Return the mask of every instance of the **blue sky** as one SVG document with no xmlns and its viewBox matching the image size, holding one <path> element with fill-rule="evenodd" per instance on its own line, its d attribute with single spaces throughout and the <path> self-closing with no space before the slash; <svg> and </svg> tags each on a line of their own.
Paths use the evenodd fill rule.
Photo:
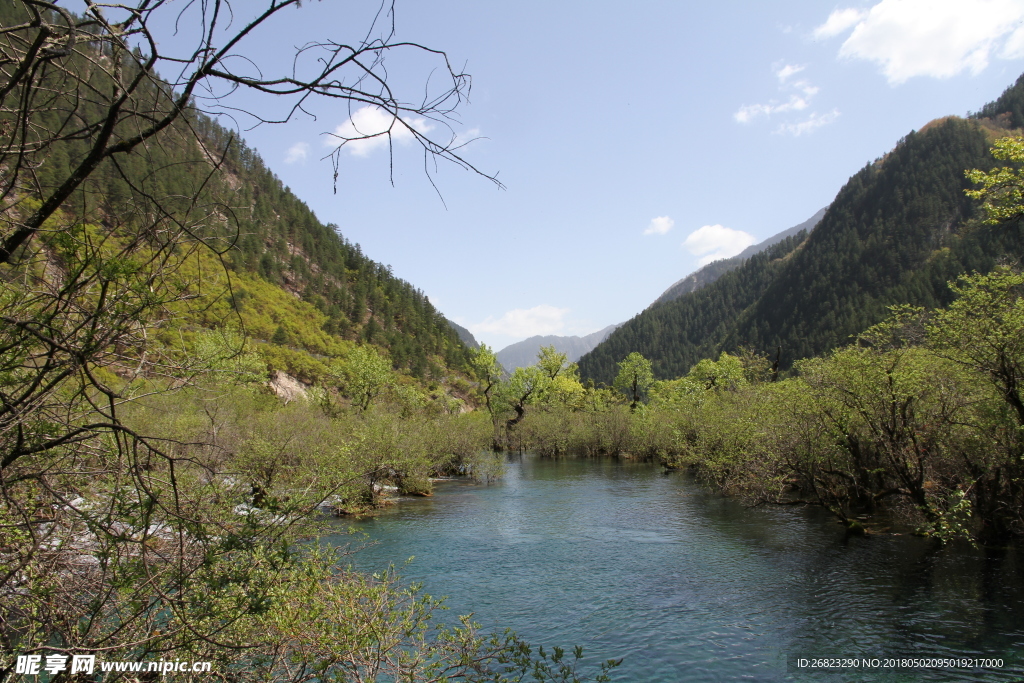
<svg viewBox="0 0 1024 683">
<path fill-rule="evenodd" d="M 584 334 L 634 316 L 674 282 L 713 258 L 726 256 L 804 220 L 831 201 L 850 175 L 891 149 L 901 137 L 940 116 L 966 114 L 995 98 L 1024 71 L 1024 0 L 875 0 L 829 4 L 818 2 L 518 2 L 397 0 L 397 37 L 447 51 L 451 62 L 474 77 L 470 101 L 459 109 L 455 133 L 478 139 L 463 150 L 468 160 L 485 172 L 497 174 L 505 188 L 444 163 L 432 172 L 443 203 L 424 172 L 423 156 L 414 143 L 395 140 L 392 187 L 386 145 L 342 149 L 336 195 L 325 140 L 354 116 L 365 129 L 375 114 L 321 103 L 286 124 L 264 125 L 242 133 L 285 184 L 368 255 L 424 291 L 441 311 L 496 349 L 534 334 Z M 280 65 L 294 45 L 318 38 L 350 38 L 366 28 L 375 6 L 352 9 L 352 3 L 307 2 L 240 50 L 260 64 Z M 430 74 L 428 60 L 396 54 L 389 70 L 395 86 L 415 100 Z M 238 97 L 237 105 L 272 112 L 274 104 Z M 443 135 L 442 129 L 417 122 L 428 135 Z M 234 4 L 239 16 L 255 2 Z"/>
</svg>

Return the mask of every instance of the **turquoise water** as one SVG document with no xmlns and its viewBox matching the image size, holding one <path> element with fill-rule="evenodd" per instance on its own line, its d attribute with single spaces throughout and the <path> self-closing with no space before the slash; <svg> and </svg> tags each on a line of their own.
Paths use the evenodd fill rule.
<svg viewBox="0 0 1024 683">
<path fill-rule="evenodd" d="M 472 612 L 485 628 L 511 627 L 533 644 L 584 646 L 586 661 L 625 658 L 613 679 L 620 681 L 941 680 L 1024 680 L 1024 553 L 1021 549 L 977 550 L 964 546 L 940 548 L 928 540 L 905 536 L 846 537 L 842 528 L 818 510 L 750 508 L 708 492 L 681 474 L 664 475 L 653 465 L 608 461 L 525 459 L 510 463 L 504 480 L 486 487 L 462 481 L 440 483 L 433 498 L 406 499 L 376 518 L 353 524 L 378 542 L 351 558 L 357 568 L 374 571 L 416 557 L 401 573 L 407 580 L 424 582 L 427 593 L 447 596 L 452 615 Z M 942 658 L 967 657 L 1003 658 L 1003 669 L 892 669 L 885 666 L 888 657 Z M 795 666 L 797 658 L 879 658 L 879 667 L 810 673 Z"/>
</svg>

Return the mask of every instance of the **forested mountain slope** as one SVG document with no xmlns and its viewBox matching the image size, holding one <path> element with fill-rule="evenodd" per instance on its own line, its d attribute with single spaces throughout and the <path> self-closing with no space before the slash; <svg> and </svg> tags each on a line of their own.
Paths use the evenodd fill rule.
<svg viewBox="0 0 1024 683">
<path fill-rule="evenodd" d="M 390 268 L 363 255 L 360 246 L 345 239 L 339 226 L 321 223 L 309 208 L 267 168 L 257 153 L 242 142 L 227 143 L 231 133 L 207 117 L 195 114 L 194 123 L 209 150 L 228 150 L 217 158 L 227 172 L 213 180 L 217 192 L 230 197 L 230 208 L 237 221 L 231 249 L 226 252 L 225 264 L 238 276 L 257 278 L 288 292 L 314 309 L 297 317 L 270 310 L 269 328 L 264 314 L 262 325 L 246 317 L 246 311 L 266 313 L 266 301 L 253 300 L 254 293 L 242 280 L 232 293 L 232 306 L 254 337 L 320 353 L 302 329 L 309 315 L 316 319 L 321 330 L 332 337 L 369 343 L 387 349 L 394 367 L 420 377 L 443 366 L 467 369 L 468 350 L 456 331 L 416 287 L 394 275 Z"/>
<path fill-rule="evenodd" d="M 802 231 L 810 232 L 822 218 L 826 209 L 821 209 L 810 218 L 797 225 L 782 231 L 757 244 L 748 247 L 735 256 L 710 263 L 676 282 L 657 298 L 652 306 L 672 300 L 701 288 L 715 281 L 725 273 L 738 267 L 751 256 L 762 252 L 785 239 Z"/>
<path fill-rule="evenodd" d="M 747 262 L 699 291 L 653 307 L 635 317 L 579 361 L 582 376 L 609 383 L 615 376 L 617 362 L 634 350 L 652 360 L 656 376 L 665 378 L 683 375 L 697 360 L 744 347 L 774 358 L 780 352 L 783 369 L 797 359 L 820 354 L 848 342 L 851 336 L 884 318 L 889 305 L 908 303 L 929 307 L 948 303 L 951 298 L 947 283 L 963 272 L 990 270 L 999 260 L 1019 258 L 1024 251 L 1024 237 L 1020 225 L 980 226 L 974 202 L 963 193 L 970 186 L 963 173 L 970 168 L 989 169 L 995 164 L 988 151 L 993 139 L 1009 132 L 1015 104 L 1024 101 L 1024 78 L 972 119 L 950 117 L 932 122 L 902 139 L 890 153 L 861 170 L 846 183 L 817 226 L 801 245 L 792 239 Z M 998 102 L 1010 109 L 998 112 Z"/>
<path fill-rule="evenodd" d="M 737 314 L 753 304 L 782 266 L 783 261 L 802 241 L 807 233 L 799 233 L 752 257 L 741 266 L 722 275 L 719 279 L 707 286 L 663 304 L 652 306 L 625 323 L 579 361 L 581 376 L 610 384 L 617 374 L 617 363 L 636 350 L 651 361 L 656 376 L 662 379 L 683 375 L 699 359 L 715 355 L 721 339 L 725 338 L 735 323 Z"/>
<path fill-rule="evenodd" d="M 298 361 L 294 351 L 323 356 L 336 355 L 346 341 L 369 343 L 386 350 L 393 367 L 420 378 L 442 374 L 444 368 L 468 369 L 469 352 L 456 331 L 419 290 L 361 252 L 360 247 L 344 238 L 338 225 L 326 225 L 272 173 L 256 152 L 212 119 L 192 109 L 162 132 L 158 142 L 141 151 L 102 162 L 61 209 L 107 235 L 137 230 L 156 216 L 185 216 L 178 225 L 209 248 L 199 255 L 199 271 L 204 273 L 203 304 L 167 317 L 160 327 L 167 340 L 194 329 L 231 327 L 279 348 L 268 353 L 278 366 L 301 375 L 310 364 Z M 56 137 L 38 167 L 21 171 L 33 174 L 34 197 L 49 196 L 90 152 L 88 136 L 69 134 Z M 36 112 L 38 130 L 67 130 L 67 112 L 73 108 L 80 119 L 103 120 L 106 105 L 87 97 L 71 102 L 56 101 Z M 164 84 L 153 84 L 137 97 L 157 113 L 170 107 L 173 92 Z M 0 4 L 0 22 L 7 27 L 29 19 L 21 4 Z M 90 66 L 87 57 L 75 54 L 68 58 L 82 62 L 71 70 L 93 75 L 95 91 L 104 91 L 106 74 Z M 212 271 L 232 276 L 217 279 Z M 29 195 L 18 201 L 34 201 Z"/>
<path fill-rule="evenodd" d="M 996 100 L 983 106 L 972 118 L 981 119 L 994 119 L 1001 126 L 1015 129 L 1024 127 L 1024 73 L 1018 79 L 1015 84 L 1002 93 Z"/>
<path fill-rule="evenodd" d="M 455 330 L 458 336 L 466 346 L 472 349 L 479 348 L 480 344 L 469 330 L 462 326 L 452 321 L 449 321 L 450 326 Z"/>
<path fill-rule="evenodd" d="M 257 154 L 242 144 L 230 147 L 225 164 L 237 177 L 234 202 L 249 209 L 240 214 L 239 239 L 228 261 L 236 271 L 258 274 L 262 279 L 291 291 L 316 308 L 324 317 L 323 330 L 346 339 L 366 341 L 388 349 L 395 368 L 407 368 L 420 377 L 434 358 L 443 359 L 444 365 L 466 368 L 468 350 L 456 331 L 417 288 L 394 275 L 390 268 L 368 258 L 357 245 L 346 240 L 337 225 L 324 225 L 263 163 Z M 203 136 L 215 148 L 222 148 L 227 131 L 203 116 Z M 287 332 L 289 320 L 280 320 Z"/>
<path fill-rule="evenodd" d="M 992 139 L 978 121 L 949 118 L 907 136 L 889 155 L 859 172 L 847 184 L 803 247 L 722 342 L 730 348 L 743 343 L 765 351 L 780 345 L 785 366 L 799 358 L 812 356 L 849 342 L 850 337 L 885 317 L 889 305 L 905 303 L 930 307 L 948 304 L 953 297 L 946 283 L 965 271 L 989 271 L 1003 255 L 1020 256 L 1022 235 L 1019 227 L 974 227 L 977 204 L 963 193 L 970 185 L 963 175 L 966 168 L 990 168 L 994 163 L 988 151 Z"/>
</svg>

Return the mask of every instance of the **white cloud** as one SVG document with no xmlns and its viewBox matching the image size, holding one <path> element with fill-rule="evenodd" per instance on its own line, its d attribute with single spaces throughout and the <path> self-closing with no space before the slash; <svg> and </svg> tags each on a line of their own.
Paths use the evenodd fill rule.
<svg viewBox="0 0 1024 683">
<path fill-rule="evenodd" d="M 675 223 L 673 219 L 668 216 L 660 216 L 652 219 L 649 225 L 644 231 L 644 235 L 656 234 L 661 235 L 665 234 L 671 230 Z"/>
<path fill-rule="evenodd" d="M 1024 57 L 1024 24 L 1007 38 L 999 57 L 1006 59 L 1018 59 Z"/>
<path fill-rule="evenodd" d="M 403 117 L 400 121 L 390 113 L 378 107 L 367 105 L 353 112 L 349 120 L 337 127 L 334 132 L 325 138 L 324 145 L 334 148 L 343 143 L 354 156 L 366 157 L 375 149 L 387 146 L 389 141 L 388 130 L 392 142 L 407 143 L 415 138 L 409 127 L 420 133 L 429 132 L 433 127 L 426 119 L 420 118 Z"/>
<path fill-rule="evenodd" d="M 758 119 L 801 112 L 809 109 L 814 98 L 821 90 L 805 78 L 792 78 L 805 70 L 807 66 L 784 63 L 778 63 L 772 68 L 778 81 L 778 87 L 781 97 L 767 102 L 741 106 L 733 115 L 735 121 L 742 124 L 748 124 Z M 776 132 L 782 131 L 791 132 L 795 131 L 808 132 L 835 119 L 839 112 L 833 114 L 819 115 L 815 112 L 804 122 L 813 121 L 816 125 L 803 125 L 789 121 L 782 124 Z"/>
<path fill-rule="evenodd" d="M 793 83 L 793 87 L 804 93 L 807 98 L 811 98 L 819 92 L 820 88 L 811 84 L 805 80 L 801 80 Z"/>
<path fill-rule="evenodd" d="M 713 261 L 733 256 L 756 242 L 756 238 L 746 232 L 729 228 L 719 224 L 703 226 L 691 233 L 682 244 L 691 254 L 701 256 L 699 263 L 702 266 Z"/>
<path fill-rule="evenodd" d="M 565 317 L 571 309 L 565 308 L 559 308 L 546 304 L 542 304 L 529 309 L 514 309 L 506 312 L 500 318 L 488 317 L 484 322 L 469 327 L 474 334 L 485 333 L 507 335 L 512 337 L 525 338 L 537 335 L 548 335 L 561 332 L 565 325 Z"/>
<path fill-rule="evenodd" d="M 287 151 L 285 159 L 285 164 L 290 164 L 301 161 L 305 161 L 309 152 L 309 145 L 304 142 L 298 142 L 291 146 Z"/>
<path fill-rule="evenodd" d="M 733 116 L 735 121 L 742 123 L 747 123 L 762 115 L 769 116 L 774 110 L 772 105 L 757 104 L 753 105 L 743 105 Z"/>
<path fill-rule="evenodd" d="M 815 29 L 813 33 L 814 37 L 818 39 L 822 39 L 832 37 L 841 33 L 861 22 L 867 16 L 867 12 L 862 10 L 849 8 L 847 9 L 837 9 L 832 12 L 825 23 Z"/>
<path fill-rule="evenodd" d="M 788 64 L 776 71 L 776 75 L 780 83 L 784 83 L 792 76 L 804 70 L 806 67 L 802 65 L 790 65 Z"/>
<path fill-rule="evenodd" d="M 974 75 L 985 69 L 992 53 L 1008 59 L 1024 56 L 1024 35 L 1020 35 L 1020 24 L 1024 19 L 1024 0 L 882 0 L 865 12 L 849 9 L 833 11 L 826 22 L 813 31 L 816 38 L 830 37 L 854 29 L 839 50 L 839 57 L 865 60 L 877 63 L 891 85 L 898 85 L 915 76 L 947 78 L 968 70 Z M 998 52 L 1000 42 L 1004 48 Z"/>
<path fill-rule="evenodd" d="M 800 111 L 809 107 L 809 97 L 802 97 L 793 93 L 787 102 L 780 103 L 772 102 L 766 104 L 744 105 L 734 114 L 734 119 L 738 122 L 743 123 L 747 123 L 761 116 L 770 116 L 774 114 L 783 113 L 791 111 Z M 813 92 L 817 92 L 817 88 L 812 88 Z"/>
<path fill-rule="evenodd" d="M 775 132 L 782 134 L 789 134 L 795 136 L 799 136 L 805 133 L 808 133 L 820 127 L 831 123 L 837 119 L 840 114 L 837 108 L 828 113 L 821 115 L 813 113 L 806 120 L 794 123 L 782 123 Z"/>
</svg>

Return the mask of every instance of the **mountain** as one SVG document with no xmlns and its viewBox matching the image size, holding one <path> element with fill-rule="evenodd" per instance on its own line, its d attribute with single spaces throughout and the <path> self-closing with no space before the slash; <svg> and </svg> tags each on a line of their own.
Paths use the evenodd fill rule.
<svg viewBox="0 0 1024 683">
<path fill-rule="evenodd" d="M 519 367 L 526 367 L 534 364 L 537 360 L 537 356 L 542 346 L 554 346 L 557 351 L 566 354 L 569 362 L 574 362 L 601 342 L 620 325 L 614 324 L 585 336 L 535 336 L 508 346 L 496 353 L 497 358 L 503 367 L 510 372 Z"/>
<path fill-rule="evenodd" d="M 462 342 L 468 347 L 474 349 L 479 348 L 479 343 L 468 329 L 461 326 L 454 322 L 449 320 L 448 323 L 455 331 Z"/>
<path fill-rule="evenodd" d="M 195 292 L 183 297 L 195 304 L 155 324 L 159 340 L 171 347 L 200 329 L 237 328 L 261 344 L 270 365 L 313 381 L 327 358 L 343 357 L 354 342 L 372 344 L 385 353 L 395 370 L 425 379 L 449 369 L 469 370 L 469 348 L 421 291 L 363 253 L 360 247 L 344 237 L 340 226 L 323 223 L 265 164 L 258 153 L 213 119 L 190 108 L 159 133 L 159 144 L 139 145 L 131 154 L 113 155 L 100 163 L 61 206 L 62 216 L 79 219 L 123 248 L 128 235 L 162 236 L 170 234 L 164 223 L 184 229 L 183 245 L 163 245 L 173 255 L 201 241 L 210 248 L 197 250 L 195 272 L 188 271 Z M 112 110 L 100 95 L 61 95 L 34 114 L 33 131 L 57 131 L 46 145 L 30 141 L 28 148 L 38 156 L 17 162 L 32 167 L 32 181 L 17 192 L 5 189 L 5 198 L 24 194 L 31 203 L 58 193 L 73 169 L 89 157 Z M 171 107 L 166 97 L 171 87 L 155 80 L 131 104 L 145 112 L 113 132 L 113 141 L 136 134 L 132 127 Z M 81 92 L 119 92 L 100 71 L 93 72 L 93 58 L 86 48 L 68 59 L 67 73 L 89 74 L 97 81 Z M 27 11 L 14 2 L 0 6 L 2 26 L 19 26 Z M 52 253 L 46 232 L 36 241 Z M 27 175 L 7 174 L 16 180 Z"/>
<path fill-rule="evenodd" d="M 998 262 L 1024 257 L 1024 230 L 1020 224 L 981 225 L 977 205 L 963 193 L 970 185 L 963 175 L 967 168 L 991 169 L 996 163 L 988 152 L 992 142 L 1024 122 L 1020 113 L 1024 100 L 1024 76 L 996 101 L 967 119 L 952 116 L 936 120 L 901 139 L 893 150 L 852 176 L 806 239 L 791 235 L 699 289 L 656 304 L 631 319 L 579 361 L 581 376 L 608 383 L 614 379 L 619 361 L 634 350 L 651 360 L 657 378 L 681 377 L 700 359 L 745 348 L 780 360 L 780 367 L 787 368 L 797 359 L 821 354 L 849 342 L 851 337 L 887 316 L 889 306 L 902 303 L 931 307 L 948 304 L 952 296 L 947 284 L 963 272 L 991 270 Z"/>
<path fill-rule="evenodd" d="M 638 351 L 651 361 L 656 376 L 661 379 L 682 376 L 700 358 L 718 356 L 720 341 L 736 322 L 736 316 L 755 301 L 776 275 L 783 262 L 801 244 L 806 233 L 799 233 L 754 256 L 709 285 L 671 301 L 650 307 L 619 327 L 608 338 L 579 360 L 581 376 L 611 385 L 617 372 L 617 363 L 633 351 Z"/>
<path fill-rule="evenodd" d="M 691 293 L 715 281 L 727 272 L 738 267 L 746 260 L 755 254 L 763 252 L 771 246 L 802 231 L 810 232 L 818 223 L 827 209 L 823 208 L 806 221 L 776 234 L 759 243 L 746 248 L 736 256 L 715 261 L 706 265 L 675 283 L 654 301 L 652 306 L 679 298 L 685 294 Z"/>
<path fill-rule="evenodd" d="M 828 208 L 824 207 L 807 220 L 797 225 L 782 231 L 768 238 L 760 243 L 748 247 L 734 258 L 746 259 L 755 254 L 759 253 L 789 237 L 793 236 L 804 230 L 810 233 L 813 229 L 821 220 Z"/>
<path fill-rule="evenodd" d="M 232 296 L 232 310 L 252 337 L 318 355 L 335 355 L 327 351 L 321 337 L 371 344 L 386 351 L 394 368 L 420 378 L 440 374 L 443 368 L 469 369 L 469 350 L 457 332 L 419 289 L 394 274 L 390 268 L 366 256 L 359 245 L 346 240 L 340 226 L 322 223 L 265 165 L 257 153 L 240 140 L 229 147 L 225 143 L 231 133 L 201 114 L 195 114 L 193 124 L 207 150 L 228 149 L 221 160 L 226 173 L 212 180 L 213 194 L 230 193 L 232 203 L 247 210 L 236 211 L 237 237 L 224 263 L 237 281 Z M 271 289 L 282 290 L 309 308 L 286 313 L 258 297 Z M 314 380 L 314 376 L 297 360 L 287 371 Z M 208 317 L 200 324 L 215 327 L 232 323 Z M 278 327 L 285 335 L 275 334 Z"/>
</svg>

